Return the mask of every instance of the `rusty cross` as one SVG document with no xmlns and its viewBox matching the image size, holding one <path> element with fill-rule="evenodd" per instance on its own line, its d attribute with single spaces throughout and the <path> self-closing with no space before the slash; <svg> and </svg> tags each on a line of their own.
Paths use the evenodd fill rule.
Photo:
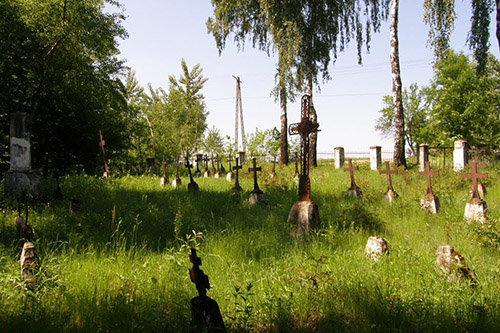
<svg viewBox="0 0 500 333">
<path fill-rule="evenodd" d="M 348 168 L 344 168 L 344 172 L 345 172 L 349 171 L 350 175 L 351 185 L 351 189 L 357 188 L 354 180 L 354 175 L 353 171 L 359 171 L 359 167 L 358 166 L 354 167 L 352 165 L 352 159 L 349 159 L 348 162 L 349 167 Z"/>
<path fill-rule="evenodd" d="M 480 165 L 479 166 L 477 156 L 472 163 L 467 167 L 471 167 L 471 174 L 467 174 L 461 175 L 465 178 L 472 178 L 473 182 L 472 192 L 472 196 L 473 200 L 475 198 L 479 199 L 480 197 L 479 193 L 478 192 L 478 183 L 482 177 L 482 179 L 486 179 L 488 178 L 488 174 L 487 173 L 483 173 L 483 174 L 478 173 L 480 168 L 486 168 L 486 165 Z"/>
<path fill-rule="evenodd" d="M 207 154 L 206 153 L 203 157 L 203 161 L 205 165 L 205 170 L 208 170 L 208 165 L 209 159 Z"/>
<path fill-rule="evenodd" d="M 105 141 L 103 138 L 101 130 L 99 130 L 99 146 L 101 147 L 102 151 L 103 158 L 104 164 L 104 170 L 103 177 L 108 177 L 109 173 L 107 162 L 106 160 L 104 147 L 105 145 Z"/>
<path fill-rule="evenodd" d="M 318 131 L 319 124 L 314 122 L 310 118 L 310 112 L 313 107 L 311 104 L 311 95 L 303 95 L 301 102 L 301 122 L 292 124 L 290 125 L 288 130 L 290 135 L 300 135 L 301 139 L 301 158 L 302 156 L 301 174 L 299 184 L 299 201 L 310 201 L 310 190 L 309 167 L 309 134 L 313 133 Z"/>
<path fill-rule="evenodd" d="M 231 163 L 233 160 L 231 154 L 229 154 L 228 157 L 227 162 L 228 160 L 229 167 L 229 171 L 232 172 L 232 168 Z"/>
<path fill-rule="evenodd" d="M 262 171 L 262 167 L 257 167 L 256 164 L 256 158 L 254 158 L 252 159 L 253 163 L 253 168 L 248 168 L 248 172 L 253 172 L 254 184 L 254 188 L 253 192 L 259 192 L 260 190 L 260 189 L 257 182 L 257 172 Z"/>
<path fill-rule="evenodd" d="M 200 269 L 201 264 L 202 266 L 201 258 L 197 256 L 196 249 L 191 247 L 191 253 L 189 256 L 190 262 L 194 265 L 189 271 L 190 278 L 193 283 L 195 283 L 198 292 L 200 297 L 205 297 L 208 289 L 210 289 L 210 285 L 208 276 Z"/>
<path fill-rule="evenodd" d="M 192 176 L 191 169 L 194 166 L 190 163 L 188 155 L 186 155 L 186 162 L 185 167 L 188 168 L 189 178 L 190 176 L 190 182 L 193 183 L 194 181 Z"/>
<path fill-rule="evenodd" d="M 390 169 L 390 163 L 391 162 L 387 161 L 385 163 L 385 170 L 379 170 L 379 174 L 386 174 L 387 182 L 388 186 L 388 190 L 390 190 L 394 191 L 392 185 L 392 181 L 391 176 L 392 174 L 396 174 L 398 173 L 397 169 L 391 170 Z"/>
<path fill-rule="evenodd" d="M 199 165 L 202 164 L 203 159 L 203 155 L 201 154 L 196 154 L 195 157 L 196 165 L 197 169 L 196 169 L 195 173 L 201 173 L 200 168 L 199 170 Z"/>
<path fill-rule="evenodd" d="M 239 187 L 239 174 L 238 170 L 242 169 L 242 167 L 243 166 L 239 165 L 239 159 L 240 158 L 236 157 L 236 165 L 231 169 L 236 171 L 235 176 L 235 187 Z"/>
<path fill-rule="evenodd" d="M 427 170 L 423 172 L 419 172 L 418 176 L 425 176 L 427 180 L 427 188 L 426 195 L 428 196 L 432 196 L 433 194 L 431 184 L 431 176 L 439 176 L 439 172 L 438 171 L 432 172 L 430 170 L 430 165 L 428 161 L 426 162 L 425 163 L 425 170 Z"/>
</svg>

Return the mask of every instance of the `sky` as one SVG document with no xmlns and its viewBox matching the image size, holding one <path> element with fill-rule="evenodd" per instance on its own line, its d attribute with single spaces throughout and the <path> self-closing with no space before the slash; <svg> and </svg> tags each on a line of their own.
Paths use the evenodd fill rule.
<svg viewBox="0 0 500 333">
<path fill-rule="evenodd" d="M 251 43 L 246 44 L 244 50 L 238 50 L 230 35 L 223 53 L 219 55 L 214 38 L 207 33 L 206 22 L 213 12 L 213 8 L 209 0 L 121 0 L 127 18 L 123 23 L 130 37 L 119 42 L 120 56 L 135 72 L 140 85 L 146 87 L 149 82 L 154 87 L 168 89 L 168 75 L 179 77 L 181 73 L 180 61 L 184 58 L 189 68 L 199 63 L 203 71 L 203 76 L 208 79 L 202 91 L 209 114 L 207 120 L 208 128 L 218 128 L 223 136 L 229 135 L 234 141 L 236 83 L 232 75 L 241 77 L 242 107 L 246 134 L 275 127 L 280 129 L 280 106 L 270 94 L 275 84 L 277 57 L 252 48 Z M 392 94 L 392 79 L 389 58 L 390 46 L 388 25 L 385 21 L 379 33 L 372 36 L 369 53 L 363 50 L 363 65 L 357 63 L 356 45 L 352 42 L 330 67 L 331 80 L 323 83 L 312 93 L 321 131 L 318 135 L 318 153 L 331 153 L 336 146 L 344 147 L 346 152 L 368 152 L 370 146 L 379 145 L 386 152 L 393 150 L 393 139 L 383 137 L 374 129 L 379 112 L 384 106 L 382 96 Z M 433 52 L 427 45 L 428 28 L 422 21 L 423 16 L 422 1 L 414 0 L 402 0 L 399 9 L 399 34 L 401 71 L 403 88 L 415 82 L 421 87 L 429 84 L 432 77 Z M 457 19 L 451 41 L 452 48 L 470 54 L 465 40 L 470 27 L 470 1 L 456 0 Z M 300 122 L 300 103 L 288 103 L 288 123 Z M 492 25 L 490 50 L 499 58 L 499 48 Z"/>
</svg>

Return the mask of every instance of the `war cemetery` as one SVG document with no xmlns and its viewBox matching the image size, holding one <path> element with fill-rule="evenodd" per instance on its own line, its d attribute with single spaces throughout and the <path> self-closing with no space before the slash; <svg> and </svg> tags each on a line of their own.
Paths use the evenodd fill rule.
<svg viewBox="0 0 500 333">
<path fill-rule="evenodd" d="M 498 3 L 486 0 L 463 4 L 471 9 L 470 54 L 453 51 L 448 43 L 455 18 L 454 1 L 422 1 L 429 34 L 428 48 L 435 52 L 430 86 L 402 85 L 405 74 L 398 61 L 398 0 L 362 2 L 337 1 L 302 2 L 260 1 L 251 2 L 211 1 L 205 29 L 220 53 L 233 42 L 241 47 L 245 42 L 276 57 L 276 110 L 267 110 L 261 127 L 245 132 L 245 126 L 256 114 L 246 106 L 244 91 L 251 81 L 235 72 L 231 77 L 232 85 L 216 87 L 230 96 L 231 107 L 226 116 L 235 132 L 222 133 L 217 122 L 211 124 L 204 90 L 210 78 L 205 77 L 201 63 L 191 67 L 182 59 L 179 73 L 167 73 L 167 87 L 142 86 L 120 55 L 118 40 L 127 38 L 124 10 L 128 2 L 54 0 L 50 1 L 1 0 L 0 41 L 0 114 L 2 118 L 0 218 L 0 332 L 430 332 L 498 332 L 500 325 L 500 64 L 490 48 L 498 48 L 493 27 Z M 377 115 L 370 128 L 390 138 L 391 146 L 368 141 L 363 149 L 353 150 L 351 142 L 363 134 L 359 123 L 340 124 L 352 128 L 351 135 L 340 140 L 327 140 L 334 127 L 322 115 L 343 111 L 317 106 L 319 78 L 328 81 L 336 71 L 327 67 L 349 44 L 367 45 L 383 24 L 388 30 L 392 94 L 382 98 L 386 108 L 370 110 Z"/>
</svg>

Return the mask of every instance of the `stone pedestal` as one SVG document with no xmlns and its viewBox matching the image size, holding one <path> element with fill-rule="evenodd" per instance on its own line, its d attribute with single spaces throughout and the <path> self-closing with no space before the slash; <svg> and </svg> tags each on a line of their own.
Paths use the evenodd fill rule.
<svg viewBox="0 0 500 333">
<path fill-rule="evenodd" d="M 253 206 L 259 204 L 265 204 L 266 202 L 263 192 L 259 190 L 260 191 L 252 191 L 250 194 L 249 200 L 249 204 Z"/>
<path fill-rule="evenodd" d="M 348 191 L 348 196 L 355 198 L 361 198 L 362 196 L 362 192 L 360 188 L 357 186 L 355 185 L 350 187 Z"/>
<path fill-rule="evenodd" d="M 226 332 L 226 330 L 220 311 L 219 307 L 216 301 L 207 296 L 197 296 L 191 300 L 191 328 L 192 332 Z"/>
<path fill-rule="evenodd" d="M 419 170 L 420 172 L 424 172 L 426 170 L 425 165 L 425 163 L 429 161 L 429 145 L 427 144 L 421 144 L 419 147 L 419 159 L 418 157 L 419 163 L 418 161 L 419 166 Z"/>
<path fill-rule="evenodd" d="M 241 193 L 243 190 L 240 185 L 236 185 L 232 187 L 230 191 L 230 195 L 233 197 L 239 197 Z"/>
<path fill-rule="evenodd" d="M 162 176 L 160 179 L 160 185 L 161 187 L 165 187 L 165 185 L 169 183 L 169 180 L 167 176 Z"/>
<path fill-rule="evenodd" d="M 218 179 L 219 177 L 220 179 L 221 174 L 221 173 L 222 172 L 218 171 L 214 173 L 214 178 Z"/>
<path fill-rule="evenodd" d="M 210 177 L 211 174 L 209 170 L 205 170 L 203 173 L 204 178 L 206 178 Z"/>
<path fill-rule="evenodd" d="M 232 171 L 231 171 L 227 173 L 226 176 L 226 180 L 229 182 L 233 181 L 232 180 L 233 175 Z"/>
<path fill-rule="evenodd" d="M 31 147 L 29 126 L 30 122 L 30 117 L 25 113 L 21 112 L 11 113 L 10 124 L 10 168 L 5 175 L 5 190 L 8 195 L 26 194 L 35 195 L 39 193 L 39 186 L 41 174 L 41 170 L 32 170 L 31 161 Z"/>
<path fill-rule="evenodd" d="M 381 146 L 374 146 L 370 147 L 370 166 L 371 170 L 378 170 L 382 163 L 381 152 Z"/>
<path fill-rule="evenodd" d="M 398 196 L 398 194 L 392 189 L 388 189 L 384 195 L 384 199 L 390 203 L 392 203 Z"/>
<path fill-rule="evenodd" d="M 182 182 L 180 178 L 175 178 L 174 180 L 173 178 L 172 184 L 172 188 L 175 189 L 179 187 L 181 184 L 182 186 Z"/>
<path fill-rule="evenodd" d="M 436 214 L 437 214 L 438 211 L 440 207 L 439 198 L 432 194 L 426 194 L 421 200 L 420 205 L 423 210 L 429 213 Z"/>
<path fill-rule="evenodd" d="M 481 199 L 477 198 L 473 198 L 466 204 L 465 211 L 464 215 L 466 220 L 469 222 L 477 222 L 484 223 L 487 219 L 487 207 L 486 202 Z"/>
<path fill-rule="evenodd" d="M 192 181 L 189 183 L 188 184 L 188 192 L 191 193 L 198 193 L 199 191 L 199 186 L 196 182 Z"/>
<path fill-rule="evenodd" d="M 339 169 L 343 167 L 345 159 L 344 148 L 342 147 L 335 147 L 334 150 L 334 167 L 337 169 Z"/>
<path fill-rule="evenodd" d="M 320 221 L 318 205 L 311 201 L 297 201 L 292 207 L 289 214 L 288 218 L 288 222 L 291 226 L 292 230 L 292 235 L 297 238 L 305 238 L 308 234 L 310 229 L 319 229 L 320 225 Z"/>
<path fill-rule="evenodd" d="M 454 172 L 458 172 L 464 169 L 468 162 L 468 146 L 466 141 L 462 140 L 458 140 L 454 142 L 453 161 Z"/>
<path fill-rule="evenodd" d="M 367 243 L 365 247 L 365 255 L 370 257 L 373 261 L 378 261 L 380 256 L 384 254 L 388 254 L 388 246 L 386 240 L 380 237 L 374 236 L 372 236 L 368 238 Z"/>
</svg>

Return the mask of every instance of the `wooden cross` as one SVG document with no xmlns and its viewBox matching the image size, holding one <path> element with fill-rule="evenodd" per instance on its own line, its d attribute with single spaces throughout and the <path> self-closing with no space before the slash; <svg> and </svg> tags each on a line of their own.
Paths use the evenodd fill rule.
<svg viewBox="0 0 500 333">
<path fill-rule="evenodd" d="M 257 167 L 256 164 L 256 158 L 254 158 L 252 159 L 253 163 L 253 168 L 248 168 L 248 172 L 253 172 L 254 182 L 254 192 L 259 192 L 260 190 L 258 186 L 257 179 L 257 172 L 261 172 L 262 171 L 262 167 Z"/>
<path fill-rule="evenodd" d="M 355 189 L 356 187 L 356 185 L 354 179 L 354 175 L 353 171 L 359 171 L 359 167 L 358 166 L 354 167 L 352 165 L 352 159 L 349 159 L 348 162 L 349 167 L 348 168 L 344 168 L 344 172 L 345 172 L 349 171 L 350 175 L 351 185 L 351 189 Z"/>
<path fill-rule="evenodd" d="M 236 165 L 231 169 L 236 171 L 235 178 L 235 187 L 239 187 L 239 174 L 238 170 L 242 169 L 242 167 L 243 166 L 239 165 L 239 159 L 240 158 L 236 157 Z"/>
<path fill-rule="evenodd" d="M 302 172 L 300 177 L 299 186 L 299 201 L 310 201 L 309 158 L 309 134 L 316 132 L 318 132 L 319 123 L 311 122 L 310 115 L 310 111 L 312 107 L 311 102 L 311 95 L 303 95 L 301 102 L 301 122 L 292 124 L 289 127 L 289 135 L 300 135 L 301 139 Z"/>
<path fill-rule="evenodd" d="M 392 185 L 391 173 L 392 174 L 396 174 L 398 173 L 397 169 L 391 170 L 390 169 L 390 165 L 389 161 L 386 161 L 385 164 L 385 170 L 379 170 L 379 174 L 386 174 L 387 181 L 388 185 L 388 190 L 390 190 L 394 191 Z"/>
<path fill-rule="evenodd" d="M 462 175 L 462 177 L 467 178 L 472 178 L 473 182 L 472 195 L 473 200 L 475 198 L 480 199 L 480 196 L 478 192 L 478 183 L 481 179 L 485 179 L 489 178 L 487 173 L 483 173 L 483 174 L 478 173 L 480 168 L 486 168 L 486 165 L 480 165 L 479 166 L 477 156 L 474 161 L 468 167 L 472 168 L 471 169 L 471 174 L 466 174 Z"/>
<path fill-rule="evenodd" d="M 425 176 L 427 180 L 427 188 L 426 195 L 431 196 L 433 195 L 431 184 L 431 176 L 439 176 L 439 172 L 438 171 L 432 172 L 430 170 L 430 166 L 429 162 L 425 162 L 425 170 L 427 170 L 423 172 L 419 172 L 418 176 Z"/>
<path fill-rule="evenodd" d="M 103 158 L 104 164 L 104 170 L 103 177 L 108 177 L 109 173 L 109 172 L 106 160 L 104 147 L 105 145 L 105 141 L 103 138 L 101 130 L 99 130 L 99 146 L 101 147 L 102 151 Z"/>
<path fill-rule="evenodd" d="M 191 171 L 191 169 L 193 166 L 189 161 L 188 155 L 186 155 L 186 162 L 185 167 L 188 168 L 189 178 L 190 176 L 190 181 L 191 183 L 194 182 Z"/>
</svg>

